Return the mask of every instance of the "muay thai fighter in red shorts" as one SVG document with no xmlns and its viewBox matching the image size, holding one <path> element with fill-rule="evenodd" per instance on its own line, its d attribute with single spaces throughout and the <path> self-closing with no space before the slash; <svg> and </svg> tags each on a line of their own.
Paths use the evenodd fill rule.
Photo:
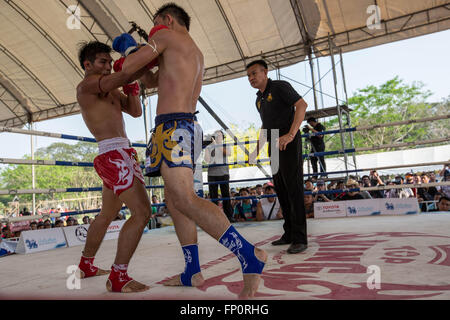
<svg viewBox="0 0 450 320">
<path fill-rule="evenodd" d="M 137 82 L 128 84 L 144 74 L 148 69 L 142 69 L 129 77 L 120 72 L 111 74 L 111 47 L 99 42 L 91 42 L 86 44 L 79 50 L 79 60 L 82 67 L 85 71 L 85 77 L 77 88 L 77 97 L 83 118 L 90 131 L 98 142 L 99 154 L 94 161 L 94 166 L 98 174 L 103 181 L 102 198 L 102 208 L 100 213 L 89 227 L 86 242 L 79 265 L 81 279 L 110 273 L 106 285 L 108 291 L 119 292 L 139 292 L 149 289 L 149 287 L 132 279 L 127 272 L 128 264 L 138 244 L 144 229 L 150 218 L 151 210 L 150 202 L 145 187 L 143 176 L 137 160 L 137 153 L 130 145 L 125 132 L 122 112 L 127 113 L 133 117 L 141 116 L 142 110 L 138 95 L 140 90 Z M 122 227 L 119 237 L 116 257 L 110 271 L 100 269 L 93 264 L 95 256 L 100 246 L 109 225 L 116 218 L 124 202 L 131 211 L 131 216 Z M 119 72 L 123 62 L 123 58 L 115 62 L 114 69 Z M 119 86 L 123 86 L 123 94 L 119 90 Z"/>
</svg>

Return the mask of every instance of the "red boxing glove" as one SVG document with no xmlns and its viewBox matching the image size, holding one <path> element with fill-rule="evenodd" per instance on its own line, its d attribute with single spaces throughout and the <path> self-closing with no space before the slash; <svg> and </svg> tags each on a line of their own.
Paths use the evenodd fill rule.
<svg viewBox="0 0 450 320">
<path fill-rule="evenodd" d="M 122 69 L 123 64 L 125 60 L 125 57 L 121 57 L 121 58 L 115 61 L 113 66 L 113 70 L 116 72 L 120 72 Z"/>
<path fill-rule="evenodd" d="M 129 95 L 135 96 L 139 95 L 140 89 L 138 82 L 136 82 L 123 86 L 123 90 L 124 94 Z"/>
<path fill-rule="evenodd" d="M 151 37 L 157 32 L 163 29 L 170 29 L 167 26 L 163 25 L 156 25 L 158 26 L 154 26 L 151 30 L 148 37 L 148 39 L 149 41 Z"/>
</svg>

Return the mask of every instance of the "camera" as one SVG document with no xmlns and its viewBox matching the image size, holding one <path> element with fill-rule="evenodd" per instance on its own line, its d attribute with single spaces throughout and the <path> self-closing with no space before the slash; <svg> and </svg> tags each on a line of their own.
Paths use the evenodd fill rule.
<svg viewBox="0 0 450 320">
<path fill-rule="evenodd" d="M 302 131 L 305 133 L 309 133 L 310 132 L 310 128 L 306 126 L 302 128 Z"/>
</svg>

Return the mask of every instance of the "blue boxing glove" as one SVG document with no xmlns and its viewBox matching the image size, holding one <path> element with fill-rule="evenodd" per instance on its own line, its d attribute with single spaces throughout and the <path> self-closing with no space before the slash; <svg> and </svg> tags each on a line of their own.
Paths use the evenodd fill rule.
<svg viewBox="0 0 450 320">
<path fill-rule="evenodd" d="M 118 52 L 123 56 L 127 56 L 132 53 L 138 50 L 138 45 L 134 38 L 129 34 L 127 33 L 123 33 L 123 34 L 115 38 L 113 42 L 113 49 Z"/>
</svg>

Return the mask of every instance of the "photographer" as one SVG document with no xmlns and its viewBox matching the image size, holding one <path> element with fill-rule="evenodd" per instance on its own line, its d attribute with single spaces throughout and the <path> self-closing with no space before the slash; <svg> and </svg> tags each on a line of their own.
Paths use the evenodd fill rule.
<svg viewBox="0 0 450 320">
<path fill-rule="evenodd" d="M 218 130 L 212 135 L 212 143 L 205 149 L 205 160 L 208 165 L 218 165 L 223 164 L 220 166 L 208 166 L 208 182 L 229 181 L 230 178 L 228 165 L 222 165 L 227 163 L 227 158 L 231 153 L 230 148 L 221 146 L 224 142 L 224 135 L 222 131 Z M 223 200 L 223 208 L 224 212 L 230 221 L 233 221 L 233 211 L 230 200 Z M 218 190 L 219 184 L 209 184 L 209 192 L 211 199 L 218 199 Z M 220 184 L 221 194 L 221 198 L 230 198 L 229 183 Z M 218 205 L 218 201 L 212 201 L 217 205 Z"/>
<path fill-rule="evenodd" d="M 316 120 L 318 119 L 311 117 L 307 119 L 308 125 L 303 128 L 303 132 L 307 133 L 311 132 L 316 133 L 325 131 L 325 127 Z M 311 145 L 312 148 L 311 153 L 321 152 L 325 152 L 325 144 L 323 140 L 324 136 L 322 135 L 316 135 L 310 137 Z M 326 172 L 326 167 L 324 155 L 319 157 L 310 157 L 313 173 L 318 173 L 318 168 L 317 166 L 318 160 L 320 165 L 320 173 Z M 321 175 L 324 176 L 326 175 Z"/>
</svg>

